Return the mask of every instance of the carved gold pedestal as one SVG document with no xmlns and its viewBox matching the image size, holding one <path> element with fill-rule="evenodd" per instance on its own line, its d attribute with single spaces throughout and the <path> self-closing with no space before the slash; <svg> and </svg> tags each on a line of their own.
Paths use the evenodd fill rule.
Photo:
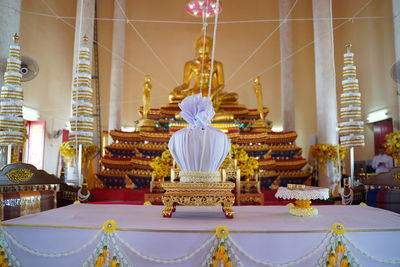
<svg viewBox="0 0 400 267">
<path fill-rule="evenodd" d="M 165 207 L 162 213 L 163 217 L 171 217 L 173 212 L 176 210 L 176 206 L 180 205 L 187 206 L 214 206 L 219 204 L 221 206 L 226 218 L 234 218 L 234 212 L 231 208 L 235 201 L 235 197 L 232 191 L 235 185 L 231 182 L 215 183 L 174 183 L 168 182 L 161 184 L 166 191 L 162 198 L 163 203 Z"/>
</svg>

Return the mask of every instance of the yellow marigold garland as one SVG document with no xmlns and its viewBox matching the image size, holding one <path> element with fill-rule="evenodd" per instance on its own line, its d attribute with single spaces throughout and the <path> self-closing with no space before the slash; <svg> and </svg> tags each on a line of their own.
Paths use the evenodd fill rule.
<svg viewBox="0 0 400 267">
<path fill-rule="evenodd" d="M 64 157 L 64 161 L 68 167 L 72 166 L 72 163 L 73 159 L 77 152 L 76 148 L 69 143 L 71 142 L 66 142 L 62 143 L 59 149 L 60 154 Z M 87 146 L 83 146 L 82 155 L 82 160 L 83 164 L 88 164 L 93 157 L 96 153 L 98 149 L 96 145 L 91 145 Z"/>
<path fill-rule="evenodd" d="M 395 160 L 396 164 L 398 163 L 396 162 L 400 162 L 400 131 L 396 131 L 398 132 L 393 132 L 386 135 L 385 138 L 385 143 L 382 145 L 385 147 L 386 151 L 386 153 L 392 156 Z"/>
<path fill-rule="evenodd" d="M 324 144 L 317 144 L 313 146 L 311 146 L 311 153 L 312 157 L 316 159 L 318 164 L 321 168 L 324 168 L 326 162 L 330 160 L 334 162 L 335 165 L 338 164 L 338 146 L 336 145 Z M 348 150 L 344 148 L 339 145 L 339 157 L 341 161 L 344 159 L 348 152 Z"/>
<path fill-rule="evenodd" d="M 170 169 L 172 168 L 173 160 L 172 156 L 169 150 L 165 150 L 162 154 L 161 157 L 157 157 L 152 160 L 150 164 L 151 167 L 153 168 L 152 175 L 158 179 L 160 179 L 171 176 L 170 175 Z"/>
<path fill-rule="evenodd" d="M 60 154 L 64 157 L 64 162 L 66 163 L 67 167 L 70 167 L 72 165 L 72 161 L 75 154 L 76 154 L 76 150 L 75 147 L 71 146 L 69 142 L 65 142 L 63 143 L 62 143 L 59 149 Z"/>
<path fill-rule="evenodd" d="M 246 151 L 236 144 L 232 144 L 231 146 L 230 153 L 233 159 L 237 160 L 237 163 L 240 170 L 242 176 L 250 176 L 254 175 L 254 170 L 258 169 L 259 168 L 259 164 L 257 159 L 253 157 L 249 157 Z M 220 168 L 223 169 L 227 168 L 229 164 L 229 155 L 224 161 L 221 166 Z"/>
</svg>

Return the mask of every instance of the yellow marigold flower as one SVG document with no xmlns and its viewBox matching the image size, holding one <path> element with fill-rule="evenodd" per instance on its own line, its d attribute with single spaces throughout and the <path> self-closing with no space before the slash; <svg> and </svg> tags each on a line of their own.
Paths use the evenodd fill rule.
<svg viewBox="0 0 400 267">
<path fill-rule="evenodd" d="M 220 226 L 222 225 L 216 227 L 216 234 L 218 238 L 227 238 L 229 234 L 229 230 L 228 227 L 224 226 Z"/>
<path fill-rule="evenodd" d="M 346 229 L 343 224 L 339 223 L 334 223 L 332 226 L 332 230 L 337 234 L 341 235 L 345 233 L 346 231 Z"/>
<path fill-rule="evenodd" d="M 340 267 L 347 267 L 348 265 L 348 261 L 347 256 L 344 256 L 341 261 L 340 263 Z"/>
<path fill-rule="evenodd" d="M 108 233 L 111 233 L 116 230 L 117 224 L 114 220 L 107 220 L 103 225 L 103 230 Z"/>
<path fill-rule="evenodd" d="M 229 256 L 227 253 L 228 252 L 225 252 L 222 258 L 223 263 L 224 262 L 228 262 Z"/>
<path fill-rule="evenodd" d="M 224 245 L 221 245 L 218 249 L 217 253 L 222 254 L 222 256 L 225 252 L 225 248 Z"/>
<path fill-rule="evenodd" d="M 212 265 L 213 267 L 217 267 L 218 263 L 216 259 L 214 258 L 212 261 Z"/>
</svg>

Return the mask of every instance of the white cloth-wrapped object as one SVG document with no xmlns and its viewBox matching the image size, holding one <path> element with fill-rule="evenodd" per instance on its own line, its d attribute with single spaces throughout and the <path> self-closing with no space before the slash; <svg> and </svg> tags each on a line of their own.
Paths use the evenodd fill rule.
<svg viewBox="0 0 400 267">
<path fill-rule="evenodd" d="M 173 157 L 178 164 L 182 172 L 181 181 L 186 182 L 202 182 L 199 180 L 195 181 L 189 178 L 185 181 L 185 172 L 191 172 L 186 176 L 193 176 L 197 171 L 201 177 L 207 172 L 211 173 L 209 178 L 215 182 L 219 182 L 215 175 L 228 153 L 230 148 L 230 142 L 226 134 L 219 130 L 209 125 L 215 113 L 210 99 L 202 96 L 201 94 L 196 94 L 185 98 L 179 105 L 182 111 L 180 114 L 190 125 L 190 126 L 180 130 L 173 134 L 169 142 L 168 146 Z"/>
</svg>

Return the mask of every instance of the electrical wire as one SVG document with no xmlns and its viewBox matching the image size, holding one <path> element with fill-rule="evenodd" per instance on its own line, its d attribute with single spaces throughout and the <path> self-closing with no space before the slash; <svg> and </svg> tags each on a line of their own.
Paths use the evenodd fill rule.
<svg viewBox="0 0 400 267">
<path fill-rule="evenodd" d="M 162 66 L 164 68 L 175 83 L 176 84 L 178 84 L 178 82 L 175 76 L 171 73 L 169 69 L 162 60 L 159 56 L 155 51 L 145 39 L 137 29 L 128 19 L 124 9 L 121 6 L 119 2 L 119 0 L 117 0 L 115 1 L 126 19 L 127 22 L 136 33 L 146 46 L 156 58 Z"/>
<path fill-rule="evenodd" d="M 290 16 L 298 1 L 299 0 L 296 0 L 286 15 L 284 20 L 282 20 L 278 26 L 260 43 L 246 59 L 240 64 L 238 68 L 236 68 L 228 78 L 225 82 L 229 82 L 244 65 L 255 55 L 268 40 L 272 37 L 275 32 L 277 32 L 286 21 L 289 16 Z"/>
<path fill-rule="evenodd" d="M 115 56 L 120 60 L 122 61 L 128 66 L 134 70 L 142 75 L 146 75 L 146 72 L 145 72 L 138 67 L 134 65 L 128 61 L 118 55 L 113 53 L 112 50 L 100 43 L 101 42 L 96 41 L 89 37 L 89 40 L 96 43 L 102 48 L 113 56 Z M 51 7 L 46 0 L 41 0 L 47 7 L 53 15 L 54 17 L 59 19 L 65 24 L 71 28 L 75 30 L 75 26 L 70 23 L 61 17 L 57 15 L 55 11 Z M 157 79 L 153 77 L 152 79 L 154 83 L 157 83 L 160 87 L 169 92 L 170 89 L 171 88 L 165 85 Z"/>
<path fill-rule="evenodd" d="M 293 53 L 271 65 L 260 72 L 258 74 L 254 75 L 250 78 L 244 82 L 243 82 L 236 87 L 231 90 L 227 90 L 230 92 L 235 92 L 242 87 L 247 84 L 253 81 L 253 77 L 258 76 L 260 76 L 266 73 L 283 62 L 294 56 L 304 50 L 310 46 L 314 44 L 315 40 L 313 40 L 308 43 L 295 51 Z M 368 0 L 357 12 L 355 12 L 353 16 L 348 18 L 347 20 L 339 24 L 335 27 L 334 26 L 333 31 L 337 30 L 338 29 L 347 23 L 353 21 L 356 16 L 360 13 L 369 5 L 372 0 Z M 321 36 L 320 37 L 320 38 L 325 37 L 325 35 Z"/>
<path fill-rule="evenodd" d="M 88 18 L 83 19 L 85 20 L 110 21 L 121 21 L 137 23 L 150 23 L 173 24 L 190 24 L 201 25 L 201 22 L 189 21 L 167 20 L 162 20 L 140 19 L 128 19 L 100 18 Z M 220 21 L 217 23 L 221 25 L 226 24 L 237 24 L 256 23 L 279 22 L 284 21 L 283 19 L 254 19 L 250 20 L 240 20 L 224 21 Z M 19 12 L 33 15 L 46 17 L 50 18 L 71 20 L 75 20 L 76 16 L 68 16 L 52 15 L 44 13 L 32 11 L 24 10 L 19 10 L 15 9 L 3 4 L 0 4 L 2 6 L 19 11 Z M 382 19 L 392 19 L 396 18 L 400 15 L 398 14 L 395 16 L 365 16 L 354 18 L 352 19 L 356 20 Z M 305 21 L 324 20 L 330 20 L 330 18 L 320 18 L 316 19 L 312 18 L 292 18 L 285 21 Z M 352 17 L 335 17 L 331 20 L 347 20 Z M 214 24 L 211 21 L 210 24 Z"/>
</svg>

